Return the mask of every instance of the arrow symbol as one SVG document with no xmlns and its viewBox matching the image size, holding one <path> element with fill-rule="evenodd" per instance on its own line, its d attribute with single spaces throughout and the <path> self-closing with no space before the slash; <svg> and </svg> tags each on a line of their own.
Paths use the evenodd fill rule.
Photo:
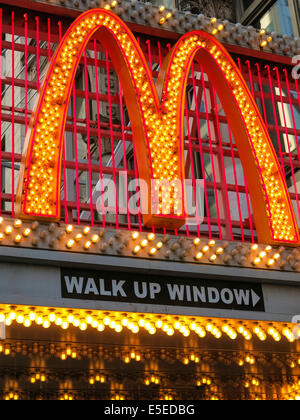
<svg viewBox="0 0 300 420">
<path fill-rule="evenodd" d="M 253 307 L 255 307 L 257 304 L 261 299 L 251 288 L 252 300 Z"/>
</svg>

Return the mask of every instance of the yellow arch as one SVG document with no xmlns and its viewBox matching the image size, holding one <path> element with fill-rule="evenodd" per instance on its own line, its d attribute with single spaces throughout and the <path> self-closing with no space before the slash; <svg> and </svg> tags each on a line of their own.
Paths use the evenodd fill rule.
<svg viewBox="0 0 300 420">
<path fill-rule="evenodd" d="M 299 234 L 287 187 L 268 133 L 254 100 L 242 76 L 230 55 L 214 37 L 202 31 L 191 32 L 181 38 L 166 59 L 160 73 L 156 89 L 144 56 L 134 36 L 126 25 L 110 11 L 95 9 L 84 13 L 72 24 L 62 40 L 52 60 L 41 90 L 38 102 L 30 124 L 25 144 L 17 193 L 17 210 L 21 218 L 31 218 L 51 221 L 60 219 L 60 191 L 62 152 L 67 111 L 77 67 L 88 42 L 95 34 L 107 49 L 120 79 L 131 121 L 134 140 L 136 144 L 139 174 L 150 186 L 152 179 L 158 180 L 167 179 L 170 183 L 168 188 L 159 194 L 159 207 L 156 213 L 144 215 L 144 224 L 171 228 L 180 227 L 185 223 L 184 200 L 184 181 L 179 189 L 176 182 L 184 180 L 183 146 L 184 142 L 184 102 L 187 80 L 193 59 L 199 60 L 213 83 L 221 100 L 234 134 L 248 183 L 259 241 L 265 243 L 299 245 Z M 171 192 L 171 203 L 167 214 L 166 209 Z"/>
</svg>

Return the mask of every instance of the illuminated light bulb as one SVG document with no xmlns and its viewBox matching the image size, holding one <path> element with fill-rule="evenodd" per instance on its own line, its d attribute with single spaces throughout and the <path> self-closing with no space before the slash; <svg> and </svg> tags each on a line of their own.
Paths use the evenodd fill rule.
<svg viewBox="0 0 300 420">
<path fill-rule="evenodd" d="M 84 235 L 88 235 L 90 232 L 91 228 L 90 227 L 86 227 L 83 229 L 83 233 Z"/>
<path fill-rule="evenodd" d="M 166 22 L 166 18 L 164 17 L 162 17 L 159 22 L 160 24 L 164 24 Z"/>
<path fill-rule="evenodd" d="M 261 260 L 258 256 L 257 258 L 254 259 L 253 264 L 256 265 L 260 264 Z"/>
<path fill-rule="evenodd" d="M 275 264 L 275 260 L 272 258 L 268 260 L 267 265 L 269 267 L 273 266 Z"/>
<path fill-rule="evenodd" d="M 253 244 L 255 245 L 252 245 L 251 249 L 252 251 L 256 251 L 258 248 L 258 244 Z"/>
<path fill-rule="evenodd" d="M 153 233 L 149 233 L 147 237 L 147 238 L 149 241 L 153 241 L 155 238 L 155 234 Z"/>
<path fill-rule="evenodd" d="M 67 225 L 66 228 L 66 232 L 68 233 L 72 233 L 74 229 L 73 225 Z"/>
<path fill-rule="evenodd" d="M 26 237 L 28 237 L 31 233 L 31 229 L 27 228 L 23 231 L 23 236 Z"/>
<path fill-rule="evenodd" d="M 132 235 L 131 234 L 133 240 L 135 240 L 139 238 L 139 232 L 133 232 Z"/>
<path fill-rule="evenodd" d="M 200 252 L 195 255 L 195 259 L 198 260 L 202 259 L 203 255 L 203 254 L 204 253 Z"/>
<path fill-rule="evenodd" d="M 72 238 L 71 240 L 68 241 L 66 245 L 67 248 L 70 249 L 74 246 L 75 242 Z"/>
<path fill-rule="evenodd" d="M 263 40 L 260 45 L 262 48 L 266 47 L 268 44 L 269 43 L 265 40 Z"/>
<path fill-rule="evenodd" d="M 10 235 L 13 231 L 13 230 L 12 226 L 7 226 L 5 229 L 5 233 L 6 235 Z"/>
<path fill-rule="evenodd" d="M 5 237 L 3 233 L 0 233 L 0 241 L 3 241 L 4 237 Z"/>
<path fill-rule="evenodd" d="M 4 221 L 4 218 L 2 217 L 0 217 L 0 225 L 2 225 Z"/>
<path fill-rule="evenodd" d="M 259 256 L 261 259 L 265 258 L 267 254 L 265 253 L 267 252 L 264 251 L 260 252 Z"/>
<path fill-rule="evenodd" d="M 149 240 L 145 239 L 140 243 L 142 244 L 140 244 L 142 248 L 144 248 L 148 245 L 148 241 Z"/>
<path fill-rule="evenodd" d="M 85 331 L 87 328 L 87 324 L 85 323 L 81 323 L 79 327 L 81 331 Z"/>
<path fill-rule="evenodd" d="M 83 235 L 79 233 L 79 235 L 78 233 L 75 237 L 75 241 L 78 242 L 82 239 Z"/>
<path fill-rule="evenodd" d="M 16 313 L 15 312 L 11 312 L 8 317 L 9 317 L 10 320 L 15 320 L 16 318 Z"/>
<path fill-rule="evenodd" d="M 14 241 L 16 244 L 20 243 L 22 239 L 22 235 L 19 234 L 15 236 Z"/>
<path fill-rule="evenodd" d="M 89 250 L 92 245 L 92 242 L 91 241 L 87 241 L 84 245 L 84 249 L 87 250 Z"/>
<path fill-rule="evenodd" d="M 162 243 L 161 241 L 157 243 L 156 246 L 156 247 L 158 250 L 162 248 L 163 246 L 163 241 Z"/>
<path fill-rule="evenodd" d="M 195 238 L 193 242 L 195 244 L 193 245 L 197 245 L 196 246 L 200 244 L 201 242 L 200 238 Z"/>
<path fill-rule="evenodd" d="M 20 219 L 14 221 L 14 227 L 16 228 L 20 228 L 22 225 L 22 220 L 18 220 Z"/>
<path fill-rule="evenodd" d="M 224 252 L 224 248 L 220 247 L 216 250 L 216 254 L 219 255 L 223 254 Z"/>
<path fill-rule="evenodd" d="M 100 236 L 96 234 L 92 236 L 91 240 L 95 245 L 98 241 L 99 243 L 100 237 Z"/>
<path fill-rule="evenodd" d="M 208 259 L 212 262 L 214 262 L 217 258 L 218 257 L 214 254 Z"/>
<path fill-rule="evenodd" d="M 280 256 L 282 256 L 278 253 L 276 253 L 273 257 L 273 259 L 277 261 L 279 258 L 280 260 Z"/>
<path fill-rule="evenodd" d="M 149 254 L 150 255 L 152 256 L 155 255 L 156 251 L 157 253 L 157 249 L 153 247 L 153 248 L 150 249 Z"/>
<path fill-rule="evenodd" d="M 23 324 L 25 328 L 27 328 L 31 327 L 31 321 L 29 319 L 25 319 L 24 324 Z"/>
<path fill-rule="evenodd" d="M 165 10 L 165 6 L 163 5 L 161 5 L 158 10 L 159 10 L 160 13 L 163 13 Z"/>
<path fill-rule="evenodd" d="M 202 250 L 203 253 L 207 253 L 209 250 L 209 246 L 207 245 L 203 247 Z"/>
<path fill-rule="evenodd" d="M 138 253 L 141 249 L 141 248 L 138 244 L 133 250 L 133 254 L 138 254 Z"/>
</svg>

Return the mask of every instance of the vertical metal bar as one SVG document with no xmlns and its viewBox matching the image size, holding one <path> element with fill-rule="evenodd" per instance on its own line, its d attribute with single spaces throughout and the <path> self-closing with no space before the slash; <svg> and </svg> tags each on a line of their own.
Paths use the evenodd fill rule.
<svg viewBox="0 0 300 420">
<path fill-rule="evenodd" d="M 200 236 L 200 228 L 199 217 L 198 204 L 196 188 L 196 181 L 194 167 L 193 157 L 192 144 L 190 132 L 189 113 L 188 105 L 187 103 L 187 99 L 185 99 L 186 119 L 187 131 L 188 135 L 189 147 L 190 158 L 190 162 L 192 177 L 192 182 L 194 197 L 196 209 L 196 213 L 197 231 L 197 235 Z M 187 236 L 189 236 L 189 232 L 188 223 L 186 226 L 187 232 Z"/>
<path fill-rule="evenodd" d="M 161 47 L 161 43 L 159 41 L 157 42 L 158 50 L 159 64 L 161 70 L 162 64 L 162 56 Z"/>
<path fill-rule="evenodd" d="M 52 19 L 48 18 L 48 23 L 47 21 L 48 25 L 48 60 L 50 63 L 51 57 L 51 20 Z"/>
<path fill-rule="evenodd" d="M 246 63 L 248 68 L 248 72 L 250 83 L 251 91 L 254 99 L 255 101 L 255 92 L 254 88 L 252 72 L 250 62 L 249 60 L 246 60 L 245 64 Z"/>
<path fill-rule="evenodd" d="M 218 195 L 216 179 L 213 150 L 212 145 L 212 140 L 211 133 L 209 116 L 208 111 L 208 102 L 207 98 L 205 82 L 204 77 L 204 71 L 202 65 L 201 67 L 202 81 L 204 97 L 205 107 L 206 118 L 208 131 L 209 145 L 211 161 L 211 163 L 213 178 L 214 190 L 216 203 L 217 215 L 219 233 L 219 237 L 221 241 L 222 239 L 222 233 L 220 219 L 220 213 L 219 208 Z"/>
<path fill-rule="evenodd" d="M 297 128 L 295 118 L 294 110 L 292 102 L 290 85 L 289 80 L 288 73 L 286 68 L 284 68 L 285 80 L 286 80 L 287 88 L 288 95 L 291 113 L 293 126 L 295 139 L 296 149 L 297 147 L 298 162 L 297 162 L 299 166 L 300 160 L 300 153 L 298 141 Z M 299 199 L 298 195 L 297 197 L 297 201 Z"/>
<path fill-rule="evenodd" d="M 113 173 L 113 177 L 115 192 L 115 196 L 116 218 L 116 229 L 119 229 L 118 210 L 118 205 L 117 186 L 116 177 L 115 156 L 114 144 L 113 131 L 112 111 L 111 92 L 110 81 L 110 77 L 109 60 L 108 53 L 106 50 L 106 64 L 107 78 L 108 92 L 109 114 L 110 133 L 111 147 L 112 159 Z"/>
<path fill-rule="evenodd" d="M 62 26 L 61 21 L 58 22 L 59 36 L 59 41 L 61 41 L 62 35 Z"/>
<path fill-rule="evenodd" d="M 119 82 L 119 93 L 120 109 L 121 123 L 122 135 L 123 153 L 124 169 L 126 173 L 126 195 L 127 213 L 128 225 L 128 229 L 131 230 L 131 224 L 130 215 L 129 202 L 128 181 L 128 177 L 127 156 L 126 149 L 125 132 L 125 128 L 123 110 L 123 96 L 122 87 L 120 81 Z"/>
<path fill-rule="evenodd" d="M 201 102 L 203 90 L 199 86 L 199 94 L 197 94 L 195 78 L 195 73 L 194 64 L 192 64 L 192 72 L 193 88 L 195 100 L 196 121 L 198 133 L 199 149 L 201 163 L 201 167 L 204 185 L 205 202 L 207 215 L 207 222 L 208 226 L 209 238 L 211 238 L 212 237 L 210 217 L 208 197 L 207 190 L 207 186 L 205 172 L 204 158 L 203 156 L 202 141 L 201 134 L 200 119 L 199 110 L 201 106 Z"/>
<path fill-rule="evenodd" d="M 268 127 L 268 121 L 266 111 L 265 99 L 264 94 L 262 80 L 259 63 L 254 64 L 256 65 L 258 75 L 260 91 L 262 103 L 263 108 L 264 118 L 266 124 Z"/>
<path fill-rule="evenodd" d="M 106 225 L 105 220 L 104 197 L 103 196 L 103 170 L 102 155 L 101 132 L 100 109 L 99 85 L 98 68 L 98 64 L 97 59 L 98 55 L 97 46 L 97 42 L 98 41 L 94 40 L 94 47 L 95 69 L 95 73 L 96 91 L 97 113 L 97 118 L 98 138 L 99 160 L 99 170 L 100 182 L 101 198 L 102 220 L 102 224 L 104 229 Z"/>
<path fill-rule="evenodd" d="M 300 108 L 300 93 L 298 84 L 298 80 L 296 79 L 295 78 L 295 82 L 297 94 L 299 105 L 299 110 Z"/>
<path fill-rule="evenodd" d="M 279 70 L 277 66 L 274 69 L 276 73 L 277 77 L 278 87 L 279 88 L 281 107 L 283 116 L 285 132 L 287 145 L 288 147 L 288 152 L 292 177 L 294 185 L 294 189 L 296 197 L 296 202 L 298 211 L 299 219 L 300 217 L 300 209 L 298 195 L 296 178 L 295 177 L 295 173 L 293 161 L 291 153 L 287 123 L 285 108 L 283 101 L 283 96 L 281 83 L 279 74 Z"/>
<path fill-rule="evenodd" d="M 241 207 L 239 192 L 239 188 L 237 176 L 236 166 L 234 152 L 232 135 L 230 125 L 228 122 L 228 131 L 229 135 L 230 145 L 232 160 L 233 169 L 235 184 L 236 192 L 238 207 L 239 217 L 240 221 L 240 225 L 242 241 L 243 243 L 245 240 L 244 231 L 242 214 Z"/>
<path fill-rule="evenodd" d="M 12 190 L 11 194 L 12 202 L 12 218 L 14 218 L 14 204 L 15 198 L 14 200 L 15 184 L 14 178 L 15 176 L 15 15 L 13 11 L 12 13 L 12 67 L 12 100 L 11 98 L 12 106 L 12 160 L 11 185 Z"/>
<path fill-rule="evenodd" d="M 24 49 L 25 54 L 24 58 L 25 64 L 25 115 L 25 136 L 27 135 L 28 125 L 28 15 L 24 13 L 24 20 L 25 18 L 24 27 L 24 37 L 25 35 L 24 42 Z"/>
<path fill-rule="evenodd" d="M 146 42 L 148 49 L 148 62 L 151 75 L 153 74 L 153 68 L 152 57 L 151 46 L 151 42 L 152 41 L 148 40 Z"/>
<path fill-rule="evenodd" d="M 219 143 L 219 151 L 221 167 L 221 175 L 223 179 L 222 180 L 221 184 L 224 184 L 224 189 L 221 189 L 224 191 L 223 198 L 225 206 L 223 207 L 227 207 L 227 214 L 228 218 L 226 217 L 225 218 L 225 223 L 228 219 L 229 235 L 231 240 L 233 240 L 232 224 L 228 193 L 226 174 L 224 160 L 222 141 L 221 134 L 219 117 L 218 112 L 218 108 L 217 101 L 216 92 L 214 88 L 212 88 L 212 94 L 215 111 L 216 131 Z"/>
<path fill-rule="evenodd" d="M 142 231 L 142 227 L 141 208 L 141 197 L 140 190 L 138 182 L 139 177 L 138 174 L 137 158 L 136 153 L 135 141 L 133 138 L 133 146 L 134 164 L 134 170 L 136 182 L 136 189 L 138 200 L 137 199 L 138 215 L 139 231 Z"/>
<path fill-rule="evenodd" d="M 274 116 L 276 131 L 278 144 L 280 159 L 282 170 L 287 180 L 287 175 L 283 159 L 283 155 L 281 145 L 280 133 L 278 121 L 277 116 L 276 103 L 273 88 L 272 78 L 269 64 L 264 67 L 267 69 L 271 95 L 272 100 L 272 104 Z"/>
<path fill-rule="evenodd" d="M 39 47 L 40 49 L 39 34 L 39 17 L 37 17 L 35 18 L 36 22 L 36 61 L 37 59 L 36 63 L 37 81 L 37 90 L 39 93 L 40 85 L 40 54 Z"/>
<path fill-rule="evenodd" d="M 85 49 L 84 56 L 84 69 L 85 87 L 85 91 L 86 113 L 86 118 L 87 136 L 87 140 L 88 168 L 88 178 L 89 192 L 91 219 L 91 225 L 94 226 L 93 201 L 93 191 L 92 178 L 91 157 L 91 153 L 90 134 L 90 130 L 89 107 L 89 100 L 88 96 L 89 88 L 88 80 L 87 57 L 87 53 Z"/>
<path fill-rule="evenodd" d="M 74 148 L 75 158 L 76 178 L 76 195 L 77 215 L 77 224 L 80 225 L 80 204 L 79 183 L 79 177 L 78 156 L 78 149 L 77 128 L 77 117 L 76 113 L 77 113 L 76 105 L 76 101 L 75 82 L 73 85 L 72 97 L 73 99 L 73 111 L 74 131 Z"/>
<path fill-rule="evenodd" d="M 248 209 L 249 221 L 250 225 L 251 237 L 252 243 L 254 243 L 254 233 L 253 222 L 252 218 L 250 202 L 249 191 L 247 185 L 246 177 L 245 176 L 244 170 L 243 168 L 244 181 L 246 193 L 247 209 Z M 237 60 L 239 69 L 242 74 L 243 74 L 241 62 L 240 58 L 238 56 Z"/>
<path fill-rule="evenodd" d="M 2 212 L 2 147 L 0 147 L 0 216 Z M 2 93 L 2 69 L 3 71 L 2 65 L 2 61 L 3 57 L 2 52 L 2 35 L 0 37 L 0 54 L 1 52 L 0 61 L 0 93 Z M 0 12 L 0 34 L 2 34 L 3 21 L 3 10 L 1 7 Z M 0 143 L 2 146 L 2 123 L 0 120 Z M 2 94 L 0 94 L 0 111 L 2 114 Z"/>
<path fill-rule="evenodd" d="M 67 183 L 66 164 L 66 137 L 64 133 L 64 139 L 62 151 L 63 167 L 63 175 L 64 183 L 63 187 L 64 191 L 64 203 L 65 223 L 68 224 L 68 209 L 67 202 L 68 204 L 67 189 Z M 61 22 L 58 23 L 59 35 L 59 43 L 61 40 L 62 35 L 61 32 Z"/>
</svg>

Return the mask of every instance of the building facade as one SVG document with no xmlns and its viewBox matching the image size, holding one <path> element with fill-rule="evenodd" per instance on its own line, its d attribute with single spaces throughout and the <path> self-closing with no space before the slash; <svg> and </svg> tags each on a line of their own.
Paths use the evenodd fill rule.
<svg viewBox="0 0 300 420">
<path fill-rule="evenodd" d="M 300 398 L 300 281 L 299 195 L 300 183 L 300 73 L 299 4 L 294 0 L 262 1 L 134 1 L 29 0 L 23 8 L 18 1 L 8 0 L 0 4 L 1 50 L 0 256 L 0 399 L 208 400 L 296 400 Z M 152 178 L 170 181 L 148 191 Z M 151 214 L 145 200 L 155 197 L 155 210 Z"/>
</svg>

